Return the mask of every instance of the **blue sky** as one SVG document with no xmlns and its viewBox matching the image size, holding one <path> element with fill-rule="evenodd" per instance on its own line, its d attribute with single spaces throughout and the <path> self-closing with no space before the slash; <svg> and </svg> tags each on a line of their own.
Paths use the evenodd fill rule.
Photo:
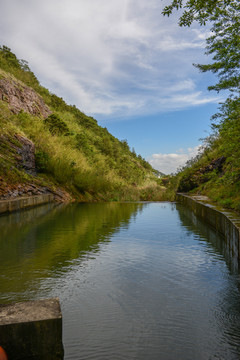
<svg viewBox="0 0 240 360">
<path fill-rule="evenodd" d="M 206 91 L 208 86 L 216 81 L 212 75 L 200 73 L 191 63 L 206 63 L 210 61 L 205 54 L 205 40 L 209 33 L 209 29 L 196 26 L 189 28 L 178 28 L 177 23 L 178 14 L 166 19 L 161 14 L 162 7 L 167 4 L 168 0 L 40 0 L 0 0 L 0 44 L 9 46 L 18 57 L 27 60 L 31 68 L 42 84 L 52 92 L 62 97 L 70 104 L 74 104 L 87 114 L 95 117 L 100 125 L 108 128 L 111 133 L 120 139 L 127 139 L 130 147 L 147 159 L 155 168 L 165 173 L 173 172 L 192 156 L 196 154 L 200 143 L 199 139 L 207 136 L 210 130 L 210 118 L 216 111 L 220 98 L 219 94 Z"/>
</svg>

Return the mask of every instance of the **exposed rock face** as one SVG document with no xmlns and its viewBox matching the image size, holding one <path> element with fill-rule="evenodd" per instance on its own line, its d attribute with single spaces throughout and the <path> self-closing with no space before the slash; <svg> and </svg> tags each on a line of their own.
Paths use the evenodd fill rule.
<svg viewBox="0 0 240 360">
<path fill-rule="evenodd" d="M 37 185 L 33 184 L 34 183 L 26 184 L 25 183 L 11 184 L 11 185 L 5 182 L 3 178 L 0 177 L 0 200 L 9 199 L 14 199 L 20 197 L 32 196 L 35 195 L 50 194 L 51 192 L 50 188 Z"/>
<path fill-rule="evenodd" d="M 32 175 L 36 175 L 35 156 L 35 147 L 34 143 L 27 138 L 20 135 L 15 135 L 15 136 L 22 146 L 16 149 L 21 158 L 19 159 L 22 167 L 26 172 Z"/>
<path fill-rule="evenodd" d="M 51 114 L 50 110 L 41 97 L 32 89 L 28 87 L 19 81 L 8 78 L 2 78 L 0 81 L 0 99 L 8 103 L 10 108 L 14 114 L 18 114 L 22 110 L 36 116 L 41 116 L 45 118 Z"/>
<path fill-rule="evenodd" d="M 63 189 L 44 186 L 42 186 L 36 183 L 30 183 L 26 184 L 26 183 L 11 184 L 6 183 L 2 177 L 0 177 L 0 200 L 10 200 L 19 198 L 24 197 L 29 197 L 39 195 L 50 194 L 54 195 L 55 202 L 70 202 L 74 200 L 67 191 L 63 190 Z"/>
<path fill-rule="evenodd" d="M 13 138 L 9 136 L 0 134 L 0 156 L 4 159 L 5 163 L 2 169 L 9 167 L 8 173 L 15 170 L 13 169 L 23 170 L 30 175 L 33 175 L 26 182 L 6 181 L 5 177 L 0 175 L 0 200 L 4 200 L 35 196 L 35 195 L 52 194 L 57 202 L 68 202 L 73 200 L 70 194 L 63 189 L 57 187 L 51 183 L 47 186 L 42 186 L 42 181 L 38 178 L 35 161 L 35 146 L 33 142 L 27 138 L 19 134 L 15 134 Z M 13 77 L 7 77 L 7 75 L 0 79 L 0 100 L 8 103 L 9 107 L 14 114 L 18 114 L 22 110 L 32 115 L 38 116 L 46 118 L 51 114 L 51 111 L 40 96 L 32 89 Z"/>
<path fill-rule="evenodd" d="M 199 169 L 198 171 L 193 171 L 183 176 L 179 183 L 179 185 L 177 191 L 180 192 L 188 192 L 196 188 L 200 185 L 205 183 L 209 181 L 211 172 L 215 170 L 219 175 L 221 174 L 223 170 L 223 166 L 226 160 L 226 159 L 223 155 L 222 157 L 215 159 L 212 160 L 209 165 Z"/>
<path fill-rule="evenodd" d="M 24 182 L 24 180 L 19 182 L 14 181 L 9 183 L 9 181 L 5 179 L 4 175 L 0 174 L 0 200 L 9 200 L 24 197 L 29 197 L 37 195 L 52 194 L 56 202 L 68 202 L 73 201 L 72 196 L 67 191 L 56 186 L 49 182 L 47 186 L 42 184 L 42 180 L 38 178 L 35 163 L 35 147 L 33 142 L 27 138 L 19 134 L 15 134 L 13 139 L 5 135 L 0 135 L 0 155 L 5 161 L 8 167 L 8 173 L 15 169 L 23 170 L 33 176 L 29 178 L 29 180 Z"/>
<path fill-rule="evenodd" d="M 224 164 L 226 160 L 226 157 L 222 156 L 221 157 L 213 160 L 212 161 L 210 164 L 205 167 L 200 169 L 200 172 L 203 173 L 212 172 L 210 171 L 217 170 L 215 171 L 221 172 Z"/>
</svg>

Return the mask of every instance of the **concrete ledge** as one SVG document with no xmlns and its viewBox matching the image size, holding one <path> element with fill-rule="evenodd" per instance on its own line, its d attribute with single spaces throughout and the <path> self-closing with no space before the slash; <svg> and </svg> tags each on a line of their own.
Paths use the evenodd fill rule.
<svg viewBox="0 0 240 360">
<path fill-rule="evenodd" d="M 210 201 L 207 197 L 203 196 L 190 196 L 185 194 L 177 193 L 176 200 L 190 208 L 193 213 L 201 218 L 223 236 L 232 254 L 232 256 L 237 257 L 238 261 L 240 260 L 240 216 L 235 213 L 214 205 L 210 203 Z"/>
<path fill-rule="evenodd" d="M 42 195 L 38 195 L 29 197 L 25 197 L 11 200 L 4 200 L 0 201 L 0 214 L 10 212 L 17 211 L 19 210 L 28 208 L 54 201 L 54 195 L 52 194 L 44 194 Z"/>
<path fill-rule="evenodd" d="M 41 300 L 25 302 L 7 305 L 0 305 L 0 344 L 5 350 L 8 356 L 8 360 L 22 360 L 26 359 L 33 360 L 63 360 L 62 329 L 62 318 L 60 306 L 58 299 L 48 299 L 46 300 Z"/>
</svg>

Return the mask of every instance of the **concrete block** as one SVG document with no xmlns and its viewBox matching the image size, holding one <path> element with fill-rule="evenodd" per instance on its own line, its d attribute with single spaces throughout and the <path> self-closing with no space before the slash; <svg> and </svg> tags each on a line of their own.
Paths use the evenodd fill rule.
<svg viewBox="0 0 240 360">
<path fill-rule="evenodd" d="M 8 360 L 62 360 L 64 355 L 62 340 L 62 318 L 60 306 L 58 299 L 48 299 L 46 300 L 41 300 L 24 302 L 5 305 L 0 305 L 0 344 L 5 350 L 8 356 Z"/>
</svg>

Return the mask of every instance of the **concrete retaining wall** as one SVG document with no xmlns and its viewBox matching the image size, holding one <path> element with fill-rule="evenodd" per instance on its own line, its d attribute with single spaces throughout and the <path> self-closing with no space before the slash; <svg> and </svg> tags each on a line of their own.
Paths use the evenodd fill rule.
<svg viewBox="0 0 240 360">
<path fill-rule="evenodd" d="M 11 200 L 4 200 L 0 201 L 0 214 L 19 210 L 24 209 L 42 204 L 43 204 L 54 201 L 54 195 L 50 194 L 44 194 L 42 195 L 38 195 L 29 197 L 25 197 Z"/>
<path fill-rule="evenodd" d="M 190 196 L 183 194 L 178 193 L 176 200 L 190 208 L 193 213 L 197 216 L 201 218 L 207 223 L 211 226 L 219 233 L 224 236 L 224 239 L 233 256 L 240 260 L 240 217 L 235 213 L 219 207 L 212 205 L 207 197 L 201 196 Z"/>
<path fill-rule="evenodd" d="M 60 306 L 58 299 L 49 299 L 45 300 L 38 300 L 0 306 L 0 345 L 6 352 L 9 360 L 62 360 L 64 355 L 62 340 L 62 318 Z"/>
</svg>

